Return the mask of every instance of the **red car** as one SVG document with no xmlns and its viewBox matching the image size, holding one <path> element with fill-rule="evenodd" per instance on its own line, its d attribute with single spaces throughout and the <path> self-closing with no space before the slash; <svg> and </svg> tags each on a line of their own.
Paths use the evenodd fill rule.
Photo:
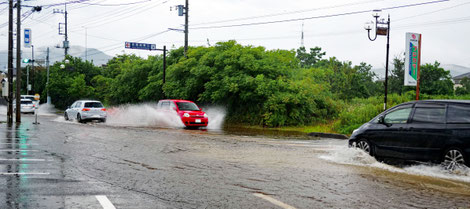
<svg viewBox="0 0 470 209">
<path fill-rule="evenodd" d="M 194 102 L 186 100 L 180 100 L 169 99 L 165 100 L 160 100 L 157 105 L 157 108 L 161 110 L 170 110 L 176 111 L 177 114 L 181 119 L 183 123 L 186 127 L 206 127 L 209 121 L 206 113 L 202 111 L 202 108 L 199 108 Z"/>
</svg>

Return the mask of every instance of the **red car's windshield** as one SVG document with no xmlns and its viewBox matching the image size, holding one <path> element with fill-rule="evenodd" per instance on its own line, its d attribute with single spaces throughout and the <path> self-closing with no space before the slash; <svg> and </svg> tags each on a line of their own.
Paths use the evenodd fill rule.
<svg viewBox="0 0 470 209">
<path fill-rule="evenodd" d="M 199 111 L 199 109 L 196 104 L 189 102 L 178 102 L 176 103 L 179 109 L 179 110 L 186 111 Z"/>
</svg>

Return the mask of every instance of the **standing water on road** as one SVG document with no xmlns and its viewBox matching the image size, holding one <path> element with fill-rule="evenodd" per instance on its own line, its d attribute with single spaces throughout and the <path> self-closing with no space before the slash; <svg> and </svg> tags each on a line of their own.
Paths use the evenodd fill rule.
<svg viewBox="0 0 470 209">
<path fill-rule="evenodd" d="M 185 127 L 180 118 L 176 112 L 166 112 L 157 110 L 156 104 L 137 104 L 135 105 L 125 105 L 108 109 L 107 125 L 122 126 L 151 127 L 180 128 Z M 225 116 L 225 109 L 216 107 L 212 107 L 205 110 L 208 115 L 209 119 L 209 124 L 207 129 L 221 129 Z"/>
<path fill-rule="evenodd" d="M 324 155 L 320 156 L 320 158 L 326 160 L 337 163 L 342 164 L 346 164 L 360 166 L 365 166 L 377 168 L 389 171 L 396 173 L 402 173 L 414 175 L 425 176 L 444 179 L 455 180 L 470 183 L 470 169 L 468 168 L 457 169 L 453 171 L 445 170 L 442 166 L 438 165 L 413 165 L 401 167 L 397 167 L 380 162 L 379 162 L 373 157 L 361 150 L 360 149 L 348 148 L 347 145 L 339 145 Z"/>
</svg>

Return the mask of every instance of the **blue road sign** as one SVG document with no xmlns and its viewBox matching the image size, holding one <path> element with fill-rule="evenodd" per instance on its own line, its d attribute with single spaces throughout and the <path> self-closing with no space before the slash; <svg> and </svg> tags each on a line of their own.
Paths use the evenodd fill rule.
<svg viewBox="0 0 470 209">
<path fill-rule="evenodd" d="M 125 42 L 125 48 L 131 49 L 135 49 L 150 50 L 156 50 L 156 44 L 139 43 L 133 42 Z"/>
<path fill-rule="evenodd" d="M 25 28 L 24 31 L 24 47 L 29 48 L 31 47 L 31 39 L 32 35 L 31 37 L 32 33 L 31 35 L 31 29 L 27 28 Z"/>
</svg>

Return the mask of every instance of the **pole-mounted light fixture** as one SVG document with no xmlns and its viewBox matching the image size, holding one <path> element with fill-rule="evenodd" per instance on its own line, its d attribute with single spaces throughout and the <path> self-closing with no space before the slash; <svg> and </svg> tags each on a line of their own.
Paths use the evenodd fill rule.
<svg viewBox="0 0 470 209">
<path fill-rule="evenodd" d="M 388 77 L 389 55 L 389 48 L 390 26 L 390 15 L 388 15 L 388 20 L 383 19 L 385 18 L 379 19 L 381 15 L 381 10 L 373 10 L 372 13 L 373 18 L 375 18 L 375 21 L 370 21 L 365 23 L 364 28 L 368 33 L 368 36 L 369 40 L 374 41 L 376 40 L 377 36 L 381 35 L 382 36 L 387 36 L 386 55 L 386 64 L 385 81 L 384 85 L 385 89 L 384 98 L 384 110 L 388 109 L 387 108 L 387 103 L 388 81 Z M 372 39 L 371 35 L 371 31 L 374 30 L 374 36 Z"/>
</svg>

